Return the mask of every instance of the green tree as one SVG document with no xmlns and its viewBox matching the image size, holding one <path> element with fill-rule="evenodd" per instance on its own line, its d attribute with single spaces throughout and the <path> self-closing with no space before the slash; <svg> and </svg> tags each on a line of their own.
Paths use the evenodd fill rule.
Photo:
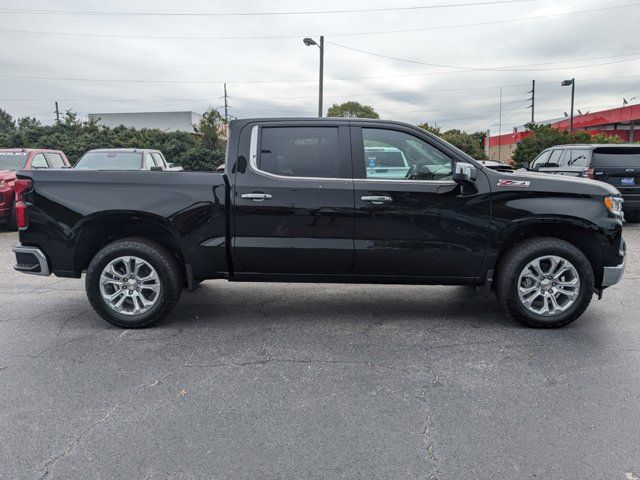
<svg viewBox="0 0 640 480">
<path fill-rule="evenodd" d="M 436 125 L 431 125 L 427 122 L 420 124 L 417 126 L 437 136 L 441 136 L 441 128 Z"/>
<path fill-rule="evenodd" d="M 440 127 L 431 125 L 424 123 L 417 126 L 441 138 L 464 152 L 473 158 L 478 159 L 485 159 L 486 157 L 484 150 L 484 134 L 480 132 L 469 133 L 456 129 L 451 129 L 444 132 L 441 131 Z"/>
<path fill-rule="evenodd" d="M 13 132 L 16 128 L 15 123 L 11 115 L 2 109 L 0 109 L 0 134 L 7 134 Z"/>
<path fill-rule="evenodd" d="M 205 112 L 198 124 L 194 124 L 193 126 L 196 133 L 202 136 L 202 142 L 205 148 L 214 149 L 224 148 L 224 139 L 221 133 L 224 121 L 220 113 L 215 108 L 211 108 Z"/>
<path fill-rule="evenodd" d="M 20 147 L 51 148 L 63 150 L 74 165 L 87 150 L 99 148 L 150 148 L 162 150 L 168 161 L 182 166 L 186 170 L 212 170 L 225 161 L 225 141 L 220 131 L 220 115 L 211 108 L 204 116 L 198 127 L 199 135 L 185 132 L 166 132 L 155 129 L 138 129 L 122 126 L 111 128 L 100 125 L 95 122 L 81 120 L 75 112 L 67 111 L 59 124 L 43 125 L 36 119 L 29 117 L 19 118 L 15 128 L 7 133 L 0 132 L 0 147 Z"/>
<path fill-rule="evenodd" d="M 349 101 L 341 104 L 335 104 L 328 109 L 327 116 L 332 117 L 366 118 L 379 119 L 379 114 L 370 106 L 361 104 L 355 101 Z"/>
<path fill-rule="evenodd" d="M 526 162 L 530 162 L 544 150 L 550 147 L 557 145 L 576 143 L 623 143 L 619 137 L 602 134 L 592 135 L 585 131 L 581 131 L 570 133 L 568 131 L 559 129 L 550 125 L 538 125 L 530 123 L 526 125 L 526 129 L 531 133 L 518 144 L 514 152 L 513 158 L 515 166 L 520 166 Z"/>
</svg>

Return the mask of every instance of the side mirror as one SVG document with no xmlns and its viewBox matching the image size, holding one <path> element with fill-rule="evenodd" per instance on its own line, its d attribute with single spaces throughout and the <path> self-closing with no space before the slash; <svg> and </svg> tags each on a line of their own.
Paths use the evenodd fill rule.
<svg viewBox="0 0 640 480">
<path fill-rule="evenodd" d="M 471 185 L 475 183 L 477 176 L 476 168 L 472 165 L 467 163 L 460 162 L 455 164 L 453 179 L 456 183 L 464 185 Z"/>
<path fill-rule="evenodd" d="M 524 170 L 529 170 L 530 168 L 530 162 L 526 161 L 522 163 L 522 168 L 526 169 Z"/>
<path fill-rule="evenodd" d="M 167 167 L 169 168 L 173 168 L 175 165 L 172 163 L 167 163 Z"/>
</svg>

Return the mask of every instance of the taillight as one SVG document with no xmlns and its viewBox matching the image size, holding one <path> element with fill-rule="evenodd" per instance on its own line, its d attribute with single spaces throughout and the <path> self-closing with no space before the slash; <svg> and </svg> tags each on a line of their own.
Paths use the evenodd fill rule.
<svg viewBox="0 0 640 480">
<path fill-rule="evenodd" d="M 588 168 L 583 172 L 583 176 L 588 178 L 593 179 L 594 177 L 594 169 L 592 168 Z"/>
<path fill-rule="evenodd" d="M 16 220 L 17 225 L 20 230 L 23 230 L 27 228 L 29 223 L 27 204 L 23 201 L 22 194 L 32 189 L 32 181 L 29 179 L 15 179 L 14 185 L 16 200 L 15 204 Z"/>
</svg>

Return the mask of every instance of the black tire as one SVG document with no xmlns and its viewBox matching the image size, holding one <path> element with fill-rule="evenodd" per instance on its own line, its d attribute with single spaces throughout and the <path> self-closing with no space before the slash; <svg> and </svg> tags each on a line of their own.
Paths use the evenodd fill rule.
<svg viewBox="0 0 640 480">
<path fill-rule="evenodd" d="M 85 281 L 85 286 L 88 298 L 95 311 L 103 318 L 114 325 L 124 328 L 143 328 L 153 326 L 172 311 L 180 298 L 183 284 L 180 266 L 176 258 L 164 247 L 154 242 L 139 238 L 128 238 L 113 242 L 104 247 L 93 257 L 87 270 Z M 143 313 L 134 315 L 127 315 L 119 313 L 112 309 L 102 297 L 100 289 L 100 278 L 104 268 L 113 260 L 119 257 L 130 255 L 138 257 L 149 263 L 157 272 L 161 286 L 157 302 L 151 309 Z"/>
<path fill-rule="evenodd" d="M 572 244 L 561 239 L 545 237 L 540 237 L 526 240 L 514 246 L 504 255 L 498 267 L 495 289 L 499 303 L 508 315 L 525 325 L 538 328 L 557 328 L 567 325 L 579 317 L 589 305 L 593 294 L 594 284 L 594 275 L 592 265 L 582 251 Z M 580 288 L 577 297 L 572 305 L 565 311 L 552 316 L 539 315 L 527 309 L 522 303 L 518 294 L 518 283 L 520 274 L 528 263 L 544 255 L 557 255 L 569 261 L 576 269 L 580 282 Z"/>
<path fill-rule="evenodd" d="M 640 211 L 636 210 L 628 212 L 624 212 L 624 218 L 626 222 L 631 223 L 640 223 Z"/>
</svg>

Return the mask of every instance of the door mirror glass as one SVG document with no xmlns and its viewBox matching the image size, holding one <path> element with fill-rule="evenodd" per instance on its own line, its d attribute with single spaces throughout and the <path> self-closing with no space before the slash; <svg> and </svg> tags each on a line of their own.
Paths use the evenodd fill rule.
<svg viewBox="0 0 640 480">
<path fill-rule="evenodd" d="M 454 182 L 465 185 L 473 184 L 477 178 L 477 174 L 476 169 L 473 165 L 467 163 L 459 162 L 455 164 L 455 168 L 453 176 Z"/>
</svg>

